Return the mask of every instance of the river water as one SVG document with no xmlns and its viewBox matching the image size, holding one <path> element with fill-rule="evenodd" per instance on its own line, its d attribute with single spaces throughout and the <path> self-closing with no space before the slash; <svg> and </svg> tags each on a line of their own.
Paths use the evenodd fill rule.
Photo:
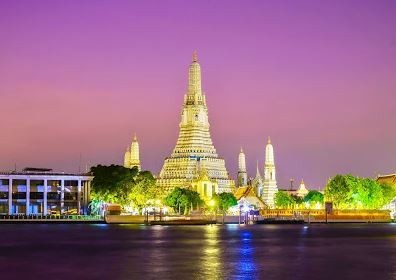
<svg viewBox="0 0 396 280">
<path fill-rule="evenodd" d="M 256 225 L 240 226 L 236 225 L 182 226 L 101 225 L 61 225 L 36 224 L 10 225 L 0 224 L 0 279 L 175 279 L 179 280 L 188 279 L 396 279 L 396 224 L 344 224 L 322 225 Z"/>
</svg>

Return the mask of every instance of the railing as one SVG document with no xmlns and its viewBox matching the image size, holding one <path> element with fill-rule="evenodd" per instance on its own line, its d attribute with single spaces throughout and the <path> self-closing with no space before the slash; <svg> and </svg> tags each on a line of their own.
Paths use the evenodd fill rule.
<svg viewBox="0 0 396 280">
<path fill-rule="evenodd" d="M 26 220 L 32 221 L 30 220 L 44 221 L 49 220 L 47 221 L 53 220 L 84 221 L 102 221 L 105 219 L 99 215 L 52 215 L 54 214 L 46 215 L 32 215 L 18 214 L 14 215 L 0 214 L 0 221 L 9 220 Z"/>
</svg>

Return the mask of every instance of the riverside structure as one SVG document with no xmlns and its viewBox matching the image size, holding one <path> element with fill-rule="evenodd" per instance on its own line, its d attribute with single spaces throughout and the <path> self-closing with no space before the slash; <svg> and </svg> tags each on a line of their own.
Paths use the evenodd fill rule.
<svg viewBox="0 0 396 280">
<path fill-rule="evenodd" d="M 26 168 L 20 172 L 13 171 L 9 172 L 0 172 L 0 214 L 16 215 L 14 214 L 37 215 L 62 214 L 87 214 L 87 209 L 90 198 L 90 190 L 93 177 L 87 174 L 69 174 L 58 172 L 54 172 L 50 169 L 34 168 Z"/>
<path fill-rule="evenodd" d="M 189 67 L 188 93 L 184 95 L 184 101 L 181 114 L 180 131 L 176 145 L 170 157 L 166 158 L 164 164 L 157 180 L 157 185 L 163 187 L 169 192 L 176 187 L 190 187 L 193 181 L 200 177 L 199 171 L 200 166 L 205 168 L 209 180 L 214 180 L 218 186 L 218 192 L 233 192 L 235 188 L 235 182 L 230 178 L 225 166 L 225 160 L 219 157 L 212 142 L 209 129 L 208 112 L 205 95 L 202 91 L 201 84 L 201 70 L 194 51 L 193 60 Z"/>
</svg>

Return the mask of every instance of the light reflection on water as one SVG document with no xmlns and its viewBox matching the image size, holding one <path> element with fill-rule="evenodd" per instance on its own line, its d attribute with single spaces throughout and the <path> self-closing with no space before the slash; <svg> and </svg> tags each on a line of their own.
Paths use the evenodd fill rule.
<svg viewBox="0 0 396 280">
<path fill-rule="evenodd" d="M 208 276 L 213 275 L 221 275 L 221 265 L 220 250 L 219 245 L 220 239 L 218 235 L 219 233 L 219 226 L 210 225 L 205 227 L 204 238 L 204 243 L 203 254 L 200 259 L 201 265 L 201 274 Z"/>
<path fill-rule="evenodd" d="M 12 273 L 13 279 L 31 278 L 33 270 L 35 278 L 72 279 L 173 279 L 311 279 L 333 279 L 359 279 L 363 274 L 365 279 L 394 279 L 396 275 L 396 228 L 394 224 L 328 225 L 261 225 L 240 226 L 236 225 L 216 226 L 173 226 L 109 225 L 0 225 L 0 262 L 6 269 L 1 272 L 0 279 L 10 279 L 6 273 Z M 47 265 L 53 263 L 56 258 L 57 265 Z"/>
<path fill-rule="evenodd" d="M 253 257 L 254 252 L 254 248 L 252 246 L 252 236 L 251 232 L 246 229 L 244 230 L 246 231 L 242 231 L 241 235 L 241 239 L 242 243 L 240 247 L 239 254 L 239 260 L 237 265 L 240 270 L 242 276 L 250 276 L 254 275 L 256 269 L 254 255 Z"/>
</svg>

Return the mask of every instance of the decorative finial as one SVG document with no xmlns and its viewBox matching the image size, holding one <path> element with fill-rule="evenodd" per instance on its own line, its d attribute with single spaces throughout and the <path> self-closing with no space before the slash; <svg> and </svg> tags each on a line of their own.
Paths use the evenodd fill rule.
<svg viewBox="0 0 396 280">
<path fill-rule="evenodd" d="M 243 153 L 243 148 L 241 146 L 240 151 L 240 153 Z"/>
<path fill-rule="evenodd" d="M 268 138 L 268 144 L 271 144 L 271 140 L 269 135 Z"/>
<path fill-rule="evenodd" d="M 197 54 L 196 50 L 194 50 L 193 55 L 193 62 L 197 62 Z"/>
<path fill-rule="evenodd" d="M 301 181 L 301 185 L 305 185 L 303 178 Z"/>
<path fill-rule="evenodd" d="M 136 133 L 135 131 L 133 141 L 137 141 L 137 138 Z"/>
</svg>

